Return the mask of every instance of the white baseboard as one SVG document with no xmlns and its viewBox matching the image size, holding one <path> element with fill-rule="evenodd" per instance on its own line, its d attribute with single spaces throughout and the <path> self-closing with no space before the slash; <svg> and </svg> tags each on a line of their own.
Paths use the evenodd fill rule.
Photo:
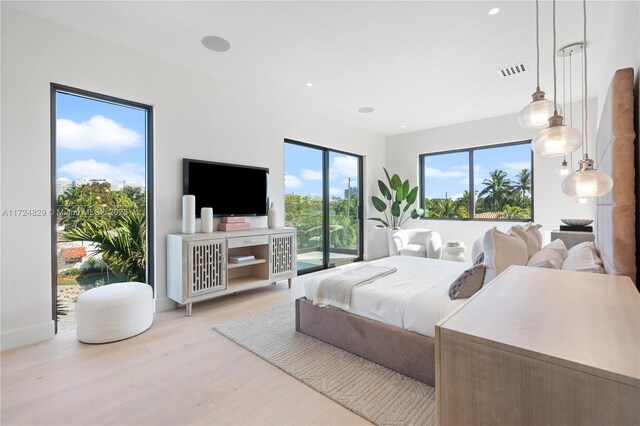
<svg viewBox="0 0 640 426">
<path fill-rule="evenodd" d="M 160 298 L 158 298 L 154 300 L 155 304 L 155 312 L 159 312 L 171 310 L 176 309 L 177 305 L 178 304 L 174 301 L 168 298 L 164 297 Z"/>
<path fill-rule="evenodd" d="M 0 347 L 2 351 L 9 349 L 39 342 L 53 338 L 55 334 L 55 325 L 53 320 L 46 323 L 25 328 L 3 332 L 0 337 Z"/>
</svg>

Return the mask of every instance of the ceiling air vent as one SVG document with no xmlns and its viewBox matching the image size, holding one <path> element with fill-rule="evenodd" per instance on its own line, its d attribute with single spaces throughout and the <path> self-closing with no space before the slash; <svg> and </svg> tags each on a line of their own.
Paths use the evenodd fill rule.
<svg viewBox="0 0 640 426">
<path fill-rule="evenodd" d="M 513 76 L 524 73 L 528 69 L 528 65 L 524 62 L 522 62 L 517 64 L 505 67 L 497 70 L 498 75 L 502 78 L 512 77 Z"/>
</svg>

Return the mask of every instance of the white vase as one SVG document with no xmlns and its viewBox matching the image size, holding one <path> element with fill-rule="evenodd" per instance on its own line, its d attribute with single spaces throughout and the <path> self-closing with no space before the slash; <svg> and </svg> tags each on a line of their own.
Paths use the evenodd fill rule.
<svg viewBox="0 0 640 426">
<path fill-rule="evenodd" d="M 389 256 L 396 256 L 399 254 L 396 246 L 393 240 L 393 236 L 397 231 L 398 233 L 399 229 L 392 229 L 388 228 L 386 229 L 387 233 L 387 240 L 388 244 Z"/>
<path fill-rule="evenodd" d="M 190 234 L 195 233 L 196 226 L 195 209 L 195 195 L 183 195 L 182 200 L 182 233 L 186 234 Z"/>
<path fill-rule="evenodd" d="M 268 228 L 272 229 L 277 227 L 277 212 L 274 203 L 272 202 L 268 210 L 268 214 L 267 221 Z"/>
<path fill-rule="evenodd" d="M 201 233 L 209 233 L 213 232 L 213 212 L 212 208 L 208 207 L 203 207 L 201 210 Z"/>
</svg>

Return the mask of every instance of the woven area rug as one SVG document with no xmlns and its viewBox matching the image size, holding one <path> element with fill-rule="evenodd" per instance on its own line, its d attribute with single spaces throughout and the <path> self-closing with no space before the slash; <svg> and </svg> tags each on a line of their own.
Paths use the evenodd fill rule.
<svg viewBox="0 0 640 426">
<path fill-rule="evenodd" d="M 295 331 L 295 308 L 292 302 L 215 326 L 215 330 L 319 392 L 377 425 L 436 425 L 435 395 L 434 388 L 316 339 Z"/>
</svg>

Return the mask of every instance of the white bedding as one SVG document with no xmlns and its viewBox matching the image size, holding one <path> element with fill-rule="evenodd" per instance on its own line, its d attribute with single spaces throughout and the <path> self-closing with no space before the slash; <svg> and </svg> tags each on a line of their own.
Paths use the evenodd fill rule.
<svg viewBox="0 0 640 426">
<path fill-rule="evenodd" d="M 354 289 L 351 298 L 351 313 L 431 337 L 435 337 L 435 324 L 446 315 L 465 303 L 466 299 L 452 300 L 447 296 L 450 285 L 470 264 L 406 256 L 393 256 L 369 262 L 374 265 L 398 268 L 396 273 L 378 279 L 372 283 Z M 305 282 L 305 297 L 309 300 L 314 300 L 320 281 L 328 276 L 328 274 L 319 274 Z M 340 274 L 342 270 L 336 269 L 329 274 Z"/>
</svg>

